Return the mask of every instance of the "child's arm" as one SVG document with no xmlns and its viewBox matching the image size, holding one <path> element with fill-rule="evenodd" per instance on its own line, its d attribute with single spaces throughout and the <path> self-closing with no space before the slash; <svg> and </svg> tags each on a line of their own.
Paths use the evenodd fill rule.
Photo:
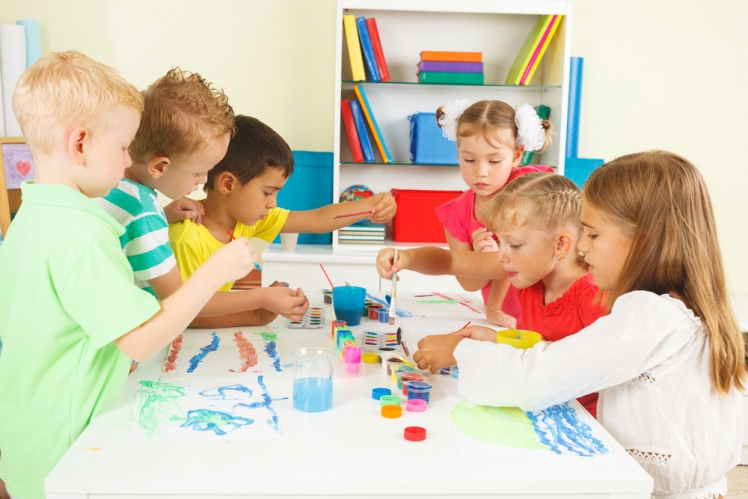
<svg viewBox="0 0 748 499">
<path fill-rule="evenodd" d="M 381 224 L 387 222 L 393 218 L 397 209 L 394 199 L 389 193 L 381 193 L 363 200 L 341 203 L 335 203 L 314 210 L 290 212 L 286 222 L 280 232 L 285 233 L 326 233 L 352 224 L 364 219 L 369 218 L 372 222 Z M 338 216 L 358 212 L 366 212 L 366 214 L 335 219 Z"/>
<path fill-rule="evenodd" d="M 267 325 L 277 318 L 278 314 L 265 309 L 256 309 L 230 314 L 205 317 L 198 316 L 190 323 L 189 327 L 202 329 L 235 327 L 258 326 Z"/>
<path fill-rule="evenodd" d="M 506 273 L 496 253 L 481 253 L 461 251 L 453 251 L 430 246 L 406 250 L 398 250 L 398 261 L 393 263 L 394 251 L 391 247 L 379 251 L 377 258 L 377 270 L 382 278 L 391 279 L 393 272 L 406 269 L 427 275 L 450 275 L 489 279 L 506 279 Z"/>
<path fill-rule="evenodd" d="M 262 324 L 242 323 L 241 320 L 257 321 L 257 315 L 254 311 L 260 309 L 266 309 L 272 313 L 281 315 L 294 321 L 300 321 L 308 306 L 308 300 L 300 289 L 296 291 L 283 287 L 276 287 L 271 292 L 270 288 L 231 292 L 216 292 L 200 310 L 197 317 L 208 319 L 199 322 L 201 326 L 193 322 L 191 327 L 228 327 L 258 325 Z M 163 301 L 176 292 L 182 285 L 182 281 L 178 267 L 174 266 L 168 273 L 148 281 L 159 299 Z M 218 316 L 230 315 L 231 319 L 218 319 Z"/>
<path fill-rule="evenodd" d="M 505 327 L 512 329 L 516 328 L 517 322 L 516 318 L 506 313 L 502 309 L 503 303 L 510 285 L 509 280 L 493 280 L 490 292 L 490 296 L 486 308 L 486 316 L 489 322 L 494 325 Z"/>
<path fill-rule="evenodd" d="M 455 276 L 461 287 L 466 291 L 472 292 L 481 290 L 490 283 L 490 279 L 480 278 L 476 279 L 459 276 Z M 473 245 L 469 243 L 461 241 L 453 237 L 448 230 L 445 230 L 446 237 L 449 248 L 452 251 L 457 251 L 470 252 L 474 250 Z"/>
<path fill-rule="evenodd" d="M 170 342 L 187 327 L 190 322 L 221 285 L 246 275 L 253 267 L 254 261 L 249 242 L 246 238 L 240 238 L 218 251 L 202 266 L 193 275 L 188 281 L 170 296 L 161 302 L 161 310 L 145 323 L 113 341 L 116 347 L 132 359 L 138 361 L 146 360 Z"/>
</svg>

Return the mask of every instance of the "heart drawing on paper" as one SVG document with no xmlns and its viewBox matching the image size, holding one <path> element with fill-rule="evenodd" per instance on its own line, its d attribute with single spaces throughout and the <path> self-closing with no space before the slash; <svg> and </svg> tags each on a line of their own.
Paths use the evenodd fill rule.
<svg viewBox="0 0 748 499">
<path fill-rule="evenodd" d="M 17 171 L 24 177 L 30 172 L 32 165 L 30 161 L 26 160 L 20 160 L 18 161 L 17 161 L 15 166 Z"/>
</svg>

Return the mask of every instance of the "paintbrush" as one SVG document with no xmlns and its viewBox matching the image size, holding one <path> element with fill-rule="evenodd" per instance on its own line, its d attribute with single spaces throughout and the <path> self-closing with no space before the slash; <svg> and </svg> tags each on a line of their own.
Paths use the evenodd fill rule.
<svg viewBox="0 0 748 499">
<path fill-rule="evenodd" d="M 391 295 L 389 315 L 389 325 L 395 325 L 396 307 L 396 296 L 397 276 L 397 272 L 393 272 L 392 277 L 392 282 Z M 394 249 L 393 265 L 396 264 L 398 255 L 398 250 Z"/>
<path fill-rule="evenodd" d="M 255 261 L 253 264 L 255 269 L 256 269 L 261 272 L 262 270 L 258 262 Z M 232 241 L 236 239 L 232 232 L 228 230 L 226 231 L 229 236 L 230 236 L 231 240 Z"/>
<path fill-rule="evenodd" d="M 364 212 L 360 212 L 345 214 L 337 215 L 334 219 L 344 218 L 348 217 L 364 215 L 371 215 L 371 211 L 362 211 Z"/>
</svg>

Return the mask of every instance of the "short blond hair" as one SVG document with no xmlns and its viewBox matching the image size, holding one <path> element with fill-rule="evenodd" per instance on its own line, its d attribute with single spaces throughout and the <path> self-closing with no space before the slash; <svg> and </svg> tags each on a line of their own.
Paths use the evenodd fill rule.
<svg viewBox="0 0 748 499">
<path fill-rule="evenodd" d="M 51 155 L 57 141 L 61 139 L 65 131 L 75 126 L 84 126 L 93 134 L 106 129 L 111 125 L 112 112 L 118 105 L 127 105 L 142 113 L 143 100 L 137 88 L 122 78 L 116 70 L 96 61 L 77 51 L 51 53 L 41 58 L 26 70 L 19 80 L 12 97 L 12 107 L 26 142 L 33 154 Z"/>
<path fill-rule="evenodd" d="M 233 136 L 236 130 L 234 113 L 223 90 L 216 88 L 198 74 L 186 72 L 178 68 L 173 68 L 142 92 L 144 99 L 144 111 L 138 131 L 130 149 L 133 160 L 140 163 L 146 162 L 148 153 L 155 153 L 172 158 L 177 156 L 195 154 L 207 146 L 212 139 L 226 135 Z"/>
</svg>

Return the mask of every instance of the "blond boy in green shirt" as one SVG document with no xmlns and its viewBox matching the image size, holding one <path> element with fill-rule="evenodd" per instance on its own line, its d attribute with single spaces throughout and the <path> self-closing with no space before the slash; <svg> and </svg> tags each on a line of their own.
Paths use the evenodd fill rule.
<svg viewBox="0 0 748 499">
<path fill-rule="evenodd" d="M 0 362 L 0 478 L 15 499 L 44 499 L 44 478 L 108 400 L 124 386 L 130 359 L 146 360 L 174 339 L 220 286 L 249 272 L 254 261 L 247 238 L 238 239 L 208 261 L 180 289 L 159 304 L 155 297 L 133 285 L 133 272 L 119 245 L 123 227 L 89 198 L 106 195 L 118 182 L 131 162 L 128 147 L 138 129 L 143 103 L 140 93 L 113 70 L 75 51 L 49 54 L 32 65 L 20 79 L 13 94 L 13 109 L 36 164 L 36 181 L 22 185 L 23 203 L 0 249 L 0 338 L 4 344 Z"/>
</svg>

